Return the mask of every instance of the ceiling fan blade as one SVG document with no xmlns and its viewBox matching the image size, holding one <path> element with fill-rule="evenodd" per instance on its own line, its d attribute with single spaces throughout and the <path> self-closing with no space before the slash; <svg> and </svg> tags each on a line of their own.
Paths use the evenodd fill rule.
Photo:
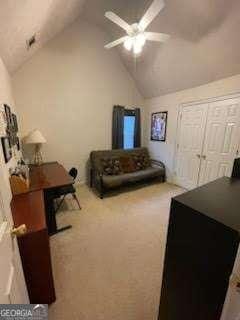
<svg viewBox="0 0 240 320">
<path fill-rule="evenodd" d="M 145 33 L 146 39 L 152 41 L 162 42 L 166 42 L 170 37 L 170 35 L 162 33 L 146 32 Z"/>
<path fill-rule="evenodd" d="M 106 49 L 110 49 L 124 42 L 128 37 L 129 36 L 124 36 L 126 37 L 123 37 L 112 42 L 104 46 Z"/>
<path fill-rule="evenodd" d="M 147 11 L 142 18 L 139 23 L 140 28 L 144 31 L 155 18 L 160 12 L 163 8 L 164 8 L 165 4 L 163 0 L 154 0 L 153 2 Z"/>
<path fill-rule="evenodd" d="M 106 19 L 107 18 L 122 28 L 128 33 L 131 32 L 132 29 L 130 25 L 122 19 L 119 16 L 112 12 L 106 12 L 105 15 Z"/>
</svg>

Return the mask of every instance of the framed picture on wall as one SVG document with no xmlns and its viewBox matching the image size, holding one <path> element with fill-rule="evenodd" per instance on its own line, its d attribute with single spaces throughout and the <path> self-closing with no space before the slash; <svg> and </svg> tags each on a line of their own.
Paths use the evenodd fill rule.
<svg viewBox="0 0 240 320">
<path fill-rule="evenodd" d="M 7 125 L 7 130 L 9 131 L 11 129 L 12 125 L 12 119 L 11 110 L 9 106 L 5 104 L 4 106 L 5 110 Z"/>
<path fill-rule="evenodd" d="M 6 164 L 12 157 L 12 151 L 10 141 L 8 137 L 1 137 L 1 140 L 3 151 L 5 162 Z"/>
<path fill-rule="evenodd" d="M 8 134 L 9 142 L 10 142 L 10 146 L 12 147 L 16 145 L 16 134 L 13 130 L 12 128 Z"/>
<path fill-rule="evenodd" d="M 18 133 L 16 132 L 18 132 L 18 127 L 17 116 L 14 114 L 12 114 L 12 118 L 13 128 L 14 132 Z"/>
<path fill-rule="evenodd" d="M 6 117 L 5 108 L 4 110 L 4 105 L 1 105 L 0 108 L 0 135 L 1 137 L 6 136 L 7 121 Z"/>
<path fill-rule="evenodd" d="M 20 141 L 19 137 L 16 137 L 16 142 L 17 150 L 20 151 L 21 149 Z"/>
<path fill-rule="evenodd" d="M 154 141 L 166 141 L 166 137 L 167 121 L 168 112 L 166 111 L 164 112 L 160 112 L 152 113 L 151 120 L 151 140 Z"/>
</svg>

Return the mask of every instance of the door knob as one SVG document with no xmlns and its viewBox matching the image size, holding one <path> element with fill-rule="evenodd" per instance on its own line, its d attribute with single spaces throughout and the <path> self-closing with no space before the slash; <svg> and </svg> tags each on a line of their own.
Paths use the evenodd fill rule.
<svg viewBox="0 0 240 320">
<path fill-rule="evenodd" d="M 205 161 L 206 159 L 206 155 L 203 155 L 202 157 Z"/>
<path fill-rule="evenodd" d="M 196 155 L 200 160 L 201 156 L 200 154 L 199 154 Z"/>
<path fill-rule="evenodd" d="M 13 228 L 11 232 L 12 236 L 21 237 L 26 234 L 27 230 L 27 228 L 25 224 L 20 225 L 19 227 Z"/>
</svg>

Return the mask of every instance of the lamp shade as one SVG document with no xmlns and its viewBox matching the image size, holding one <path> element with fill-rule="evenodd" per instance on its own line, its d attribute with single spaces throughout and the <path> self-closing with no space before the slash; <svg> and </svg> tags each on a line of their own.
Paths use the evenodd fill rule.
<svg viewBox="0 0 240 320">
<path fill-rule="evenodd" d="M 46 140 L 42 134 L 39 130 L 36 129 L 31 132 L 25 137 L 24 142 L 26 144 L 41 144 L 46 143 Z"/>
</svg>

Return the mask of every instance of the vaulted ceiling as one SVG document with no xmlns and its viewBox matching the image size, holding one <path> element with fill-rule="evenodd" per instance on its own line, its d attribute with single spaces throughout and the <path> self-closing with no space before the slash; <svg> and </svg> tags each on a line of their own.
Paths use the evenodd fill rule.
<svg viewBox="0 0 240 320">
<path fill-rule="evenodd" d="M 165 8 L 148 28 L 149 31 L 163 32 L 171 35 L 171 39 L 163 44 L 147 42 L 141 57 L 135 60 L 122 46 L 118 49 L 126 66 L 136 81 L 139 89 L 144 97 L 152 97 L 193 87 L 236 74 L 240 72 L 240 43 L 239 39 L 240 17 L 240 0 L 165 0 Z M 104 18 L 104 11 L 112 10 L 130 23 L 138 22 L 153 0 L 97 0 L 99 1 L 89 0 L 85 3 L 83 14 L 92 22 L 96 23 L 109 33 L 109 41 L 121 36 L 125 33 L 111 22 Z"/>
<path fill-rule="evenodd" d="M 0 2 L 0 54 L 6 65 L 10 73 L 14 72 L 41 47 L 58 33 L 75 20 L 80 15 L 84 1 L 86 0 L 5 0 Z M 26 41 L 34 35 L 36 33 L 36 44 L 28 51 Z"/>
<path fill-rule="evenodd" d="M 121 46 L 111 50 L 118 50 L 123 62 L 135 80 L 140 91 L 144 97 L 152 97 L 193 87 L 236 74 L 240 73 L 240 43 L 239 39 L 240 17 L 240 0 L 165 0 L 166 5 L 164 9 L 149 27 L 148 31 L 162 32 L 170 34 L 171 38 L 168 42 L 163 44 L 147 42 L 140 57 L 136 59 Z M 12 73 L 27 60 L 35 51 L 79 16 L 97 25 L 108 33 L 110 42 L 124 35 L 124 31 L 104 17 L 105 11 L 114 11 L 129 23 L 133 23 L 139 20 L 153 0 L 44 0 L 38 1 L 34 0 L 7 0 L 0 2 L 0 54 Z M 33 33 L 37 34 L 38 41 L 35 47 L 29 51 L 26 50 L 26 41 Z"/>
</svg>

